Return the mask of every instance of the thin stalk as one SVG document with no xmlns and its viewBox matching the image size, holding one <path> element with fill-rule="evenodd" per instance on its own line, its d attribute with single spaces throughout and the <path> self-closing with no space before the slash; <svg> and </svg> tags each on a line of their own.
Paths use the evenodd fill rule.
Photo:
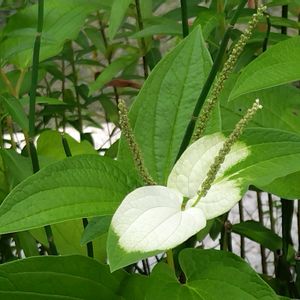
<svg viewBox="0 0 300 300">
<path fill-rule="evenodd" d="M 78 88 L 78 77 L 76 68 L 75 64 L 73 47 L 72 46 L 72 42 L 70 45 L 72 52 L 71 60 L 70 62 L 72 70 L 73 78 L 73 83 L 75 92 L 75 96 L 76 100 L 78 117 L 79 127 L 80 138 L 82 139 L 83 137 L 83 128 L 82 113 L 80 99 Z"/>
<path fill-rule="evenodd" d="M 181 0 L 181 10 L 182 28 L 182 32 L 183 38 L 187 36 L 188 36 L 189 32 L 188 19 L 187 2 L 187 0 Z"/>
<path fill-rule="evenodd" d="M 142 259 L 142 263 L 144 271 L 143 274 L 145 275 L 149 275 L 150 273 L 150 268 L 149 264 L 148 259 L 144 259 L 143 261 Z"/>
<path fill-rule="evenodd" d="M 175 270 L 175 268 L 173 254 L 172 249 L 168 250 L 166 253 L 167 263 L 174 272 Z"/>
<path fill-rule="evenodd" d="M 231 238 L 231 233 L 230 235 L 231 228 L 231 224 L 228 220 L 229 211 L 222 216 L 223 227 L 222 225 L 220 240 L 220 250 L 227 251 L 232 251 Z"/>
<path fill-rule="evenodd" d="M 143 58 L 144 79 L 145 78 L 146 80 L 149 74 L 148 71 L 148 66 L 146 54 L 147 50 L 145 39 L 145 38 L 142 37 L 141 39 L 141 43 L 143 55 L 142 60 Z M 137 20 L 139 28 L 139 30 L 143 30 L 144 26 L 143 25 L 142 15 L 141 13 L 140 2 L 139 0 L 135 0 L 135 3 L 137 15 Z"/>
<path fill-rule="evenodd" d="M 262 203 L 261 192 L 256 192 L 257 196 L 257 202 L 258 210 L 259 222 L 263 225 L 264 225 L 263 214 Z M 267 274 L 267 265 L 265 249 L 261 244 L 260 246 L 261 258 L 262 272 L 263 274 Z"/>
<path fill-rule="evenodd" d="M 62 142 L 65 154 L 67 157 L 71 157 L 72 155 L 69 145 L 68 141 L 67 140 L 62 133 Z M 87 243 L 87 254 L 88 256 L 93 258 L 94 256 L 94 252 L 93 245 L 92 241 Z M 88 223 L 89 223 L 87 218 L 83 218 L 82 221 L 82 222 L 84 229 L 87 227 Z"/>
<path fill-rule="evenodd" d="M 108 47 L 108 43 L 104 28 L 104 27 L 101 20 L 99 12 L 97 10 L 97 16 L 99 24 L 100 30 L 101 35 L 103 40 L 106 51 L 107 51 Z M 119 102 L 119 97 L 118 92 L 116 87 L 114 85 L 113 89 L 115 97 L 116 104 L 120 103 Z M 106 55 L 107 57 L 107 61 L 110 66 L 111 63 L 111 55 Z"/>
<path fill-rule="evenodd" d="M 245 240 L 244 236 L 241 235 L 240 238 L 240 254 L 241 258 L 245 259 Z M 243 222 L 244 220 L 244 215 L 243 204 L 242 199 L 238 202 L 239 214 L 239 218 L 240 222 Z"/>
<path fill-rule="evenodd" d="M 282 249 L 283 255 L 286 259 L 287 258 L 289 245 L 293 245 L 291 234 L 292 221 L 294 209 L 294 202 L 290 200 L 285 199 L 281 199 L 282 211 L 282 239 L 283 247 Z"/>
<path fill-rule="evenodd" d="M 43 27 L 44 7 L 44 0 L 38 0 L 38 15 L 37 32 L 34 44 L 33 54 L 32 69 L 32 73 L 30 94 L 29 117 L 29 142 L 30 154 L 32 164 L 33 172 L 36 173 L 39 169 L 39 163 L 37 154 L 33 139 L 35 135 L 35 113 L 36 93 L 38 78 L 39 56 L 40 52 L 41 36 Z M 57 255 L 57 250 L 54 241 L 51 226 L 47 225 L 44 227 L 48 242 L 50 251 L 50 254 Z"/>
<path fill-rule="evenodd" d="M 270 228 L 274 233 L 275 231 L 275 221 L 274 216 L 273 205 L 273 201 L 272 196 L 269 192 L 268 194 L 268 198 L 269 212 L 270 224 Z"/>
<path fill-rule="evenodd" d="M 266 13 L 265 14 L 267 24 L 267 28 L 266 35 L 263 42 L 263 46 L 262 47 L 264 53 L 267 50 L 269 38 L 270 33 L 271 29 L 270 15 Z"/>
<path fill-rule="evenodd" d="M 298 237 L 298 251 L 300 254 L 300 200 L 297 200 L 297 221 Z"/>
<path fill-rule="evenodd" d="M 19 96 L 20 91 L 22 83 L 23 83 L 24 77 L 26 73 L 26 70 L 25 69 L 21 69 L 20 71 L 20 75 L 17 81 L 15 88 L 15 97 L 18 98 Z"/>
<path fill-rule="evenodd" d="M 246 5 L 247 0 L 242 0 L 239 5 L 235 12 L 225 33 L 218 51 L 214 62 L 211 70 L 201 92 L 196 104 L 190 121 L 185 132 L 178 154 L 176 160 L 178 160 L 189 144 L 192 137 L 193 133 L 196 123 L 196 121 L 199 115 L 200 111 L 207 96 L 213 83 L 218 72 L 221 66 L 222 61 L 226 51 L 233 27 L 235 24 L 240 14 L 242 9 Z"/>
<path fill-rule="evenodd" d="M 288 5 L 283 5 L 282 8 L 282 18 L 283 18 L 287 19 L 288 17 Z M 287 28 L 286 26 L 282 26 L 281 29 L 281 33 L 285 35 L 287 34 Z"/>
<path fill-rule="evenodd" d="M 0 68 L 0 75 L 4 83 L 8 89 L 12 96 L 13 95 L 14 95 L 15 92 L 13 86 L 11 82 L 4 71 L 2 70 L 4 69 Z"/>
</svg>

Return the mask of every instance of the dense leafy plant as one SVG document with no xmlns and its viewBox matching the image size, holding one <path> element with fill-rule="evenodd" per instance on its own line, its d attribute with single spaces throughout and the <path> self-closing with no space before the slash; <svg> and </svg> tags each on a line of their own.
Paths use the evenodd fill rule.
<svg viewBox="0 0 300 300">
<path fill-rule="evenodd" d="M 297 298 L 300 294 L 300 263 L 290 234 L 295 200 L 300 197 L 300 123 L 299 119 L 300 39 L 298 35 L 300 8 L 300 1 L 265 1 L 265 6 L 253 1 L 216 1 L 182 0 L 175 7 L 173 1 L 149 0 L 82 1 L 37 0 L 31 1 L 1 1 L 3 24 L 1 32 L 0 62 L 1 164 L 0 183 L 0 294 L 3 299 L 274 299 Z M 244 237 L 261 244 L 262 274 L 258 274 L 245 261 Z M 241 199 L 248 190 L 256 190 L 260 219 L 244 221 Z M 281 197 L 282 231 L 279 236 L 274 228 L 272 193 Z M 108 142 L 98 146 L 89 128 L 110 127 Z M 271 228 L 264 226 L 261 203 L 262 192 L 268 194 Z M 203 249 L 203 240 L 209 236 L 214 240 L 220 235 L 220 250 Z M 265 248 L 274 252 L 274 276 L 266 271 Z M 229 210 L 239 201 L 240 222 L 232 225 L 228 219 Z M 231 232 L 241 235 L 240 257 L 232 253 Z M 80 135 L 77 141 L 67 134 L 71 128 Z M 282 17 L 273 16 L 280 8 Z M 114 138 L 121 127 L 121 138 Z"/>
</svg>

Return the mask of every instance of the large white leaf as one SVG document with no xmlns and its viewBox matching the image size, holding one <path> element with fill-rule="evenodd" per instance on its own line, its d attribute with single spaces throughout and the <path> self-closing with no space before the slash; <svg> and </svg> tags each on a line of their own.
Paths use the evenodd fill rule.
<svg viewBox="0 0 300 300">
<path fill-rule="evenodd" d="M 128 194 L 119 207 L 113 217 L 107 240 L 108 257 L 111 271 L 115 270 L 128 265 L 146 257 L 151 256 L 172 248 L 183 242 L 206 226 L 206 219 L 201 209 L 197 208 L 183 208 L 183 195 L 177 191 L 163 186 L 147 186 L 139 188 Z"/>
<path fill-rule="evenodd" d="M 125 251 L 130 252 L 137 251 L 146 252 L 170 249 L 181 243 L 204 227 L 206 223 L 202 210 L 195 208 L 182 209 L 183 197 L 178 191 L 162 186 L 147 186 L 139 188 L 128 194 L 114 215 L 111 225 L 113 230 L 119 237 L 119 244 Z"/>
<path fill-rule="evenodd" d="M 222 133 L 217 133 L 212 135 L 206 136 L 193 143 L 183 154 L 174 167 L 168 179 L 168 187 L 175 189 L 181 192 L 185 197 L 192 198 L 187 205 L 188 208 L 194 203 L 197 197 L 197 193 L 209 170 L 214 160 L 226 139 Z M 201 199 L 197 206 L 203 210 L 207 219 L 213 218 L 227 211 L 242 197 L 243 193 L 238 179 L 233 180 L 229 180 L 223 177 L 224 172 L 232 166 L 244 159 L 249 155 L 249 150 L 245 144 L 241 142 L 237 142 L 232 148 L 230 152 L 226 157 L 216 177 L 216 179 L 206 196 Z"/>
</svg>

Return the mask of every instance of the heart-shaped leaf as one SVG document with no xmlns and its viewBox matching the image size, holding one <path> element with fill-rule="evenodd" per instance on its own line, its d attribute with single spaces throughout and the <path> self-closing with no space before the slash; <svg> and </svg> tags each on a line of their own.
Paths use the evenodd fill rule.
<svg viewBox="0 0 300 300">
<path fill-rule="evenodd" d="M 206 221 L 203 213 L 201 209 L 195 208 L 182 209 L 183 200 L 183 196 L 175 190 L 160 186 L 148 186 L 139 188 L 127 195 L 113 217 L 108 238 L 108 256 L 111 270 L 113 271 L 148 256 L 174 247 L 196 233 L 206 225 Z"/>
</svg>

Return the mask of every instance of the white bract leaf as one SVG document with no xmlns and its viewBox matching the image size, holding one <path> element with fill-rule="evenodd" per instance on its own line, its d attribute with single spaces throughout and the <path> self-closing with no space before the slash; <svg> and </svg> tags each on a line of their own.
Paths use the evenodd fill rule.
<svg viewBox="0 0 300 300">
<path fill-rule="evenodd" d="M 190 207 L 182 210 L 183 195 L 176 190 L 162 186 L 145 186 L 137 189 L 127 195 L 113 217 L 111 225 L 111 229 L 119 238 L 118 244 L 125 252 L 147 252 L 159 250 L 163 251 L 175 247 L 205 227 L 206 223 L 206 219 L 201 208 Z"/>
<path fill-rule="evenodd" d="M 195 201 L 197 197 L 197 192 L 200 188 L 202 183 L 205 179 L 210 167 L 222 146 L 226 138 L 222 133 L 217 133 L 212 135 L 206 136 L 198 140 L 190 146 L 189 146 L 175 165 L 169 176 L 167 186 L 177 190 L 187 197 L 191 199 L 186 206 L 190 207 Z M 226 176 L 226 170 L 243 160 L 249 155 L 249 149 L 246 144 L 240 142 L 236 142 L 222 164 L 214 182 L 208 192 L 206 196 L 201 199 L 197 205 L 205 213 L 206 219 L 211 219 L 224 213 L 234 206 L 241 198 L 243 194 L 239 180 L 237 179 L 232 180 Z"/>
</svg>

